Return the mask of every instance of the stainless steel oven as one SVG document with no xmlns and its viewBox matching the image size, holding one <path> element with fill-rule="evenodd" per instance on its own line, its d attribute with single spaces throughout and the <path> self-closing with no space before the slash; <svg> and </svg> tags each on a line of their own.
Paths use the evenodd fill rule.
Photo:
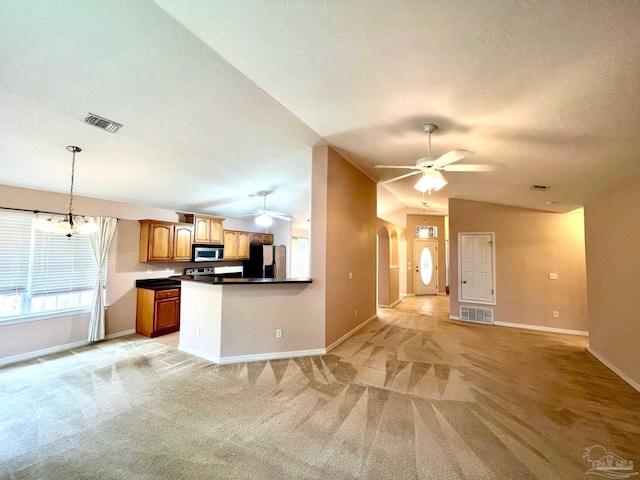
<svg viewBox="0 0 640 480">
<path fill-rule="evenodd" d="M 195 262 L 211 262 L 222 261 L 224 258 L 224 246 L 202 245 L 195 244 L 193 245 L 192 260 Z"/>
</svg>

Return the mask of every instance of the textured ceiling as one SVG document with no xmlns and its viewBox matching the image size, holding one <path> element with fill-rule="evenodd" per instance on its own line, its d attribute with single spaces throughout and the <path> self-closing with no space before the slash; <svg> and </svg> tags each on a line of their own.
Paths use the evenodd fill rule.
<svg viewBox="0 0 640 480">
<path fill-rule="evenodd" d="M 57 191 L 68 189 L 68 144 L 78 144 L 85 150 L 78 159 L 77 190 L 80 194 L 177 209 L 236 216 L 261 206 L 258 190 L 274 190 L 268 206 L 294 215 L 301 224 L 308 217 L 310 148 L 318 142 L 328 142 L 371 177 L 381 181 L 405 172 L 372 168 L 377 164 L 411 165 L 426 154 L 427 139 L 421 125 L 434 122 L 441 128 L 432 135 L 435 156 L 457 147 L 474 151 L 463 163 L 489 163 L 499 167 L 491 173 L 445 172 L 449 185 L 426 199 L 433 211 L 446 212 L 448 198 L 453 197 L 556 211 L 568 211 L 625 185 L 640 181 L 640 108 L 640 52 L 640 2 L 421 2 L 223 1 L 199 0 L 30 2 L 5 0 L 0 6 L 2 68 L 0 72 L 0 183 Z M 412 178 L 380 186 L 379 213 L 421 205 L 423 200 Z M 114 136 L 81 123 L 88 111 L 125 124 Z M 547 192 L 531 191 L 532 184 L 551 185 Z"/>
</svg>

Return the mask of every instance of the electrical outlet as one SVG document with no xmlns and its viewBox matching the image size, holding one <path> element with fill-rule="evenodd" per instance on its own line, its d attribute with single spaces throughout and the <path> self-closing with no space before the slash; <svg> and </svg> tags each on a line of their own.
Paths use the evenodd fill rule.
<svg viewBox="0 0 640 480">
<path fill-rule="evenodd" d="M 348 278 L 351 279 L 353 278 L 353 273 L 351 272 L 349 272 L 349 274 Z"/>
<path fill-rule="evenodd" d="M 196 328 L 196 335 L 199 336 L 200 336 L 200 328 L 198 325 Z"/>
<path fill-rule="evenodd" d="M 358 312 L 359 311 L 355 310 L 355 315 L 353 316 L 357 317 L 358 316 Z"/>
<path fill-rule="evenodd" d="M 549 275 L 549 279 L 553 280 L 557 280 L 558 278 L 558 274 L 556 273 L 550 273 Z"/>
<path fill-rule="evenodd" d="M 282 338 L 283 332 L 282 334 L 282 329 L 276 329 L 276 338 Z"/>
<path fill-rule="evenodd" d="M 559 318 L 559 312 L 557 311 L 553 311 L 552 314 L 553 318 Z"/>
<path fill-rule="evenodd" d="M 148 274 L 152 274 L 153 272 L 153 270 L 149 268 L 149 269 L 146 270 L 147 275 Z"/>
</svg>

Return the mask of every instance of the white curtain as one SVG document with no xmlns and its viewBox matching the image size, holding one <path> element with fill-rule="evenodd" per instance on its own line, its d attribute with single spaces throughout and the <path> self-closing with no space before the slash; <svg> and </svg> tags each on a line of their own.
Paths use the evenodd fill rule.
<svg viewBox="0 0 640 480">
<path fill-rule="evenodd" d="M 107 257 L 110 246 L 116 227 L 117 219 L 105 217 L 93 217 L 93 220 L 99 227 L 98 231 L 90 235 L 90 242 L 96 266 L 96 278 L 94 286 L 93 300 L 91 310 L 88 337 L 89 342 L 101 340 L 105 338 L 105 294 L 102 282 L 102 267 Z"/>
</svg>

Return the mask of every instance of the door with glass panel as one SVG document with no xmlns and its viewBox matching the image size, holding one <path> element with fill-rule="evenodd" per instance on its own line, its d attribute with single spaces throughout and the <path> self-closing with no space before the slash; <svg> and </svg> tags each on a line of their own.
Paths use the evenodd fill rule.
<svg viewBox="0 0 640 480">
<path fill-rule="evenodd" d="M 437 290 L 438 268 L 437 239 L 421 240 L 414 240 L 415 290 L 415 295 L 437 295 Z"/>
</svg>

